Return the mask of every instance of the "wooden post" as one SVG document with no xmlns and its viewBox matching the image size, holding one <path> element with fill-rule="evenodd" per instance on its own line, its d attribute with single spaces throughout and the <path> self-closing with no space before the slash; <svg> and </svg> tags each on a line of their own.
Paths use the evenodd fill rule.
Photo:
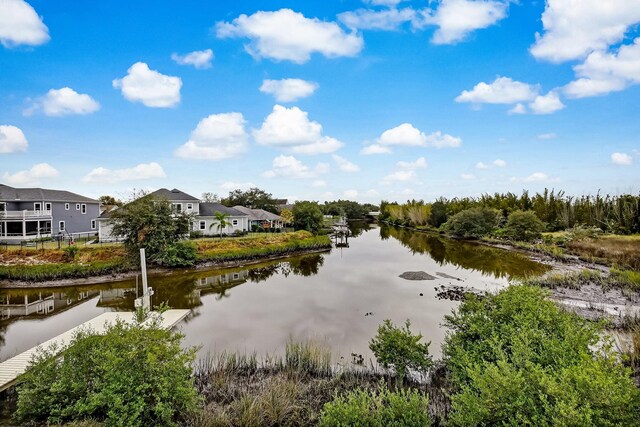
<svg viewBox="0 0 640 427">
<path fill-rule="evenodd" d="M 145 248 L 140 248 L 140 255 L 141 269 L 143 294 L 142 299 L 143 297 L 143 306 L 142 306 L 145 311 L 150 311 L 150 296 L 148 290 L 147 277 Z"/>
</svg>

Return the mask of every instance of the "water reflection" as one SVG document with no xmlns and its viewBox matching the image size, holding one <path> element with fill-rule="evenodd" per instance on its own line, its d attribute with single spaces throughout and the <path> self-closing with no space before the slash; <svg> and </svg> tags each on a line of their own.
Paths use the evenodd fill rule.
<svg viewBox="0 0 640 427">
<path fill-rule="evenodd" d="M 499 278 L 515 278 L 519 279 L 541 275 L 550 270 L 549 266 L 536 262 L 521 254 L 470 242 L 463 242 L 445 238 L 432 234 L 412 231 L 407 229 L 383 225 L 380 229 L 380 236 L 383 241 L 392 237 L 397 240 L 404 246 L 410 249 L 412 253 L 427 254 L 440 265 L 452 264 L 465 269 L 477 271 Z"/>
</svg>

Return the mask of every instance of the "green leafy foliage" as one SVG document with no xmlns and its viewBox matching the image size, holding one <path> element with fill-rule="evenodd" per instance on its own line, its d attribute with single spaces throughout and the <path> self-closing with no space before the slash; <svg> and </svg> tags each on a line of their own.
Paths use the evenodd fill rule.
<svg viewBox="0 0 640 427">
<path fill-rule="evenodd" d="M 198 254 L 197 247 L 195 243 L 187 241 L 179 241 L 167 247 L 164 252 L 155 257 L 155 262 L 159 265 L 170 267 L 189 267 L 195 265 Z"/>
<path fill-rule="evenodd" d="M 381 385 L 376 391 L 370 392 L 360 389 L 354 390 L 343 396 L 336 396 L 333 400 L 324 405 L 319 425 L 323 427 L 344 427 L 348 426 L 361 427 L 425 427 L 431 425 L 430 419 L 427 411 L 428 403 L 428 398 L 414 390 L 401 390 L 394 392 Z"/>
<path fill-rule="evenodd" d="M 488 208 L 471 208 L 460 212 L 452 216 L 443 226 L 446 231 L 454 236 L 464 238 L 472 238 L 477 239 L 485 236 L 491 233 L 499 224 L 502 217 L 499 211 Z"/>
<path fill-rule="evenodd" d="M 130 325 L 120 322 L 111 325 L 104 335 L 94 335 L 89 331 L 77 334 L 62 354 L 57 358 L 58 348 L 43 348 L 34 358 L 18 390 L 17 418 L 22 421 L 61 423 L 90 419 L 104 421 L 106 426 L 121 426 L 176 425 L 179 416 L 195 411 L 199 399 L 191 379 L 192 365 L 195 355 L 195 349 L 183 350 L 180 344 L 182 336 L 163 329 L 157 320 L 149 325 Z"/>
<path fill-rule="evenodd" d="M 378 328 L 377 334 L 370 342 L 369 347 L 375 356 L 379 364 L 386 368 L 392 367 L 400 380 L 404 379 L 410 369 L 419 372 L 424 372 L 430 368 L 433 364 L 428 348 L 431 342 L 421 343 L 422 334 L 413 334 L 410 329 L 410 322 L 408 319 L 403 327 L 395 327 L 391 321 L 387 319 Z"/>
<path fill-rule="evenodd" d="M 611 350 L 610 342 L 600 336 L 600 327 L 586 322 L 575 315 L 561 310 L 552 302 L 546 299 L 547 293 L 539 288 L 524 286 L 513 286 L 495 295 L 489 295 L 482 298 L 470 295 L 452 315 L 446 317 L 445 325 L 452 330 L 443 347 L 444 360 L 451 372 L 456 393 L 452 397 L 452 411 L 449 421 L 454 426 L 504 425 L 542 425 L 593 426 L 638 425 L 640 410 L 640 392 L 631 379 L 629 370 L 620 363 Z"/>
<path fill-rule="evenodd" d="M 506 236 L 513 240 L 522 241 L 531 241 L 540 238 L 542 233 L 545 229 L 545 224 L 537 217 L 533 211 L 524 211 L 518 210 L 509 214 L 504 230 Z"/>
<path fill-rule="evenodd" d="M 320 230 L 323 224 L 323 214 L 317 202 L 301 201 L 294 204 L 292 211 L 294 219 L 293 223 L 295 228 L 301 230 L 305 230 L 316 233 Z"/>
<path fill-rule="evenodd" d="M 349 219 L 364 219 L 368 212 L 377 211 L 378 207 L 371 204 L 361 204 L 357 202 L 348 200 L 338 200 L 334 201 L 326 202 L 320 207 L 324 215 L 343 216 Z"/>
<path fill-rule="evenodd" d="M 244 191 L 239 189 L 231 191 L 227 197 L 221 200 L 222 205 L 231 207 L 239 205 L 253 209 L 262 209 L 273 213 L 277 213 L 276 202 L 271 193 L 269 193 L 256 187 L 254 187 Z"/>
<path fill-rule="evenodd" d="M 75 260 L 76 257 L 79 251 L 79 250 L 78 246 L 74 245 L 70 245 L 63 248 L 63 250 L 64 256 L 66 260 L 71 261 Z"/>
</svg>

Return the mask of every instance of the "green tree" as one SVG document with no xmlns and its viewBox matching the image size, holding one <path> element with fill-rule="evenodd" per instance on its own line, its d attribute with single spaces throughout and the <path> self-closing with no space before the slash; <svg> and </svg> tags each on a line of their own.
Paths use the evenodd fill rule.
<svg viewBox="0 0 640 427">
<path fill-rule="evenodd" d="M 226 220 L 230 217 L 228 216 L 230 215 L 217 211 L 215 212 L 214 213 L 214 222 L 210 225 L 210 229 L 214 227 L 215 226 L 218 230 L 221 240 L 222 238 L 222 231 L 228 226 L 232 223 Z"/>
<path fill-rule="evenodd" d="M 431 205 L 431 210 L 429 220 L 429 222 L 433 227 L 438 228 L 447 221 L 447 217 L 446 206 L 442 200 L 438 200 Z"/>
<path fill-rule="evenodd" d="M 202 202 L 209 203 L 218 203 L 220 202 L 220 198 L 217 194 L 210 192 L 203 192 L 201 198 Z"/>
<path fill-rule="evenodd" d="M 121 207 L 123 204 L 123 202 L 110 195 L 103 195 L 98 198 L 98 201 L 104 206 L 116 206 Z"/>
<path fill-rule="evenodd" d="M 324 218 L 321 210 L 317 202 L 301 201 L 295 203 L 292 211 L 294 219 L 293 223 L 296 229 L 301 229 L 316 233 L 322 228 Z"/>
<path fill-rule="evenodd" d="M 541 233 L 545 230 L 545 224 L 531 211 L 525 211 L 517 210 L 509 214 L 504 230 L 505 235 L 514 240 L 521 241 L 530 241 L 541 237 Z"/>
<path fill-rule="evenodd" d="M 93 335 L 87 331 L 78 333 L 71 341 L 64 352 L 58 354 L 58 348 L 43 348 L 36 354 L 18 389 L 17 418 L 22 421 L 57 424 L 86 420 L 103 421 L 105 426 L 145 426 L 156 425 L 175 426 L 180 417 L 196 410 L 198 403 L 198 396 L 193 384 L 192 367 L 195 356 L 195 349 L 183 349 L 180 344 L 183 336 L 164 329 L 157 319 L 144 326 L 120 322 L 110 325 L 104 335 Z"/>
<path fill-rule="evenodd" d="M 424 373 L 433 365 L 432 359 L 428 349 L 431 342 L 421 343 L 422 334 L 413 334 L 410 329 L 410 322 L 408 319 L 403 327 L 397 327 L 387 318 L 378 328 L 377 335 L 371 339 L 369 346 L 379 364 L 387 369 L 392 367 L 396 372 L 398 380 L 402 381 L 405 377 L 409 369 L 419 372 Z"/>
<path fill-rule="evenodd" d="M 229 195 L 220 202 L 224 205 L 231 207 L 241 205 L 253 209 L 262 209 L 273 213 L 277 213 L 275 201 L 272 194 L 255 187 L 245 191 L 239 189 L 229 192 Z"/>
<path fill-rule="evenodd" d="M 191 215 L 184 213 L 174 213 L 168 200 L 158 200 L 148 196 L 144 196 L 131 202 L 119 209 L 112 211 L 110 220 L 113 226 L 113 235 L 124 236 L 124 245 L 132 260 L 138 260 L 139 248 L 145 248 L 146 255 L 150 262 L 162 264 L 162 260 L 166 258 L 168 251 L 189 233 L 192 220 Z M 192 263 L 196 260 L 185 260 L 187 264 Z"/>
<path fill-rule="evenodd" d="M 495 209 L 485 208 L 471 208 L 462 211 L 452 216 L 444 225 L 444 229 L 449 233 L 454 236 L 462 238 L 480 238 L 489 234 L 499 225 L 501 217 L 501 213 Z"/>
</svg>

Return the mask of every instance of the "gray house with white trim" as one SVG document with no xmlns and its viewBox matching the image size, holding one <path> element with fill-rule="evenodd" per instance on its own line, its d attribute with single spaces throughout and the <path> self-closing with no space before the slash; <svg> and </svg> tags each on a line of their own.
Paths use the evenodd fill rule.
<svg viewBox="0 0 640 427">
<path fill-rule="evenodd" d="M 225 234 L 230 235 L 239 232 L 245 232 L 249 230 L 248 219 L 247 215 L 233 208 L 228 207 L 218 203 L 200 203 L 200 212 L 193 224 L 193 231 L 197 231 L 206 236 L 211 235 Z M 215 218 L 216 211 L 228 215 L 226 222 L 229 224 L 221 230 L 217 227 L 219 223 Z"/>
<path fill-rule="evenodd" d="M 97 233 L 97 224 L 96 220 L 100 214 L 100 201 L 67 191 L 38 188 L 17 188 L 6 185 L 0 183 L 0 240 L 23 240 L 54 236 L 60 234 Z"/>
</svg>

